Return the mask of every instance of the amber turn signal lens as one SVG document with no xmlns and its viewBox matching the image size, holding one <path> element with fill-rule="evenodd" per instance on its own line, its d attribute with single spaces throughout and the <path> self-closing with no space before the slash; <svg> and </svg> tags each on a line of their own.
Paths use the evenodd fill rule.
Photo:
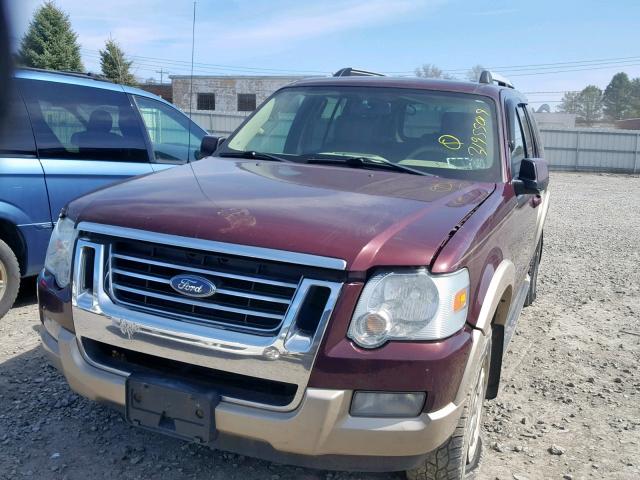
<svg viewBox="0 0 640 480">
<path fill-rule="evenodd" d="M 389 325 L 389 321 L 386 315 L 378 313 L 371 313 L 366 316 L 365 322 L 365 329 L 368 334 L 373 335 L 380 335 L 386 333 Z"/>
<path fill-rule="evenodd" d="M 454 298 L 453 307 L 453 312 L 458 312 L 465 308 L 467 304 L 467 288 L 464 288 L 455 294 Z"/>
</svg>

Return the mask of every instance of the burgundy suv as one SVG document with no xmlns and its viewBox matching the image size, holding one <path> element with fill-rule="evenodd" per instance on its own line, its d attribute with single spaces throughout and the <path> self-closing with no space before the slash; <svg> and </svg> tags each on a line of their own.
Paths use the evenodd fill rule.
<svg viewBox="0 0 640 480">
<path fill-rule="evenodd" d="M 497 395 L 503 356 L 522 307 L 534 301 L 548 199 L 548 173 L 537 129 L 524 99 L 507 81 L 484 72 L 479 83 L 359 76 L 346 76 L 300 81 L 277 91 L 226 140 L 206 136 L 201 148 L 202 160 L 97 191 L 68 204 L 57 223 L 38 284 L 43 347 L 77 393 L 121 409 L 131 424 L 214 447 L 280 462 L 324 468 L 381 471 L 407 470 L 411 479 L 459 479 L 477 466 L 480 453 L 483 400 Z"/>
</svg>

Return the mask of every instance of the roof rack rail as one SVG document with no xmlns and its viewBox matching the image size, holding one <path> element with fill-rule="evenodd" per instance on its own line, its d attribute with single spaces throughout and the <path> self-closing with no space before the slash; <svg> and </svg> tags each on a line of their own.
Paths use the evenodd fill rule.
<svg viewBox="0 0 640 480">
<path fill-rule="evenodd" d="M 385 76 L 379 73 L 368 71 L 356 69 L 350 67 L 346 67 L 339 70 L 333 74 L 333 77 L 361 76 Z"/>
<path fill-rule="evenodd" d="M 21 66 L 17 66 L 16 69 L 33 71 L 46 73 L 57 74 L 76 77 L 85 78 L 113 83 L 113 82 L 103 75 L 101 74 L 89 72 L 84 73 L 80 72 L 60 70 L 55 70 L 39 68 Z"/>
<path fill-rule="evenodd" d="M 492 72 L 488 70 L 483 70 L 479 78 L 479 83 L 485 84 L 489 84 L 496 83 L 497 85 L 514 89 L 515 88 L 511 81 L 505 77 L 499 74 Z"/>
</svg>

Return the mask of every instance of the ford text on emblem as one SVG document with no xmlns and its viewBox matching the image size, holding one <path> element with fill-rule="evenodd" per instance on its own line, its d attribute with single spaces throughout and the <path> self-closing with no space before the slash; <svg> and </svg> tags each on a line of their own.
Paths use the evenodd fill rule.
<svg viewBox="0 0 640 480">
<path fill-rule="evenodd" d="M 174 276 L 170 280 L 170 284 L 173 289 L 182 294 L 187 296 L 200 298 L 209 297 L 215 294 L 216 290 L 216 285 L 208 279 L 194 275 L 184 274 Z"/>
</svg>

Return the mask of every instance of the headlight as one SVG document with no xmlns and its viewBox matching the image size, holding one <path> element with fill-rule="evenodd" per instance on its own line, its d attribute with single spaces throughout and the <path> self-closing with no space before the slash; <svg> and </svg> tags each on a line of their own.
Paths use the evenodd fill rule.
<svg viewBox="0 0 640 480">
<path fill-rule="evenodd" d="M 52 233 L 46 255 L 45 262 L 45 268 L 54 275 L 57 285 L 62 288 L 67 286 L 70 282 L 71 269 L 73 249 L 77 233 L 74 227 L 74 222 L 68 218 L 64 217 L 59 219 Z"/>
<path fill-rule="evenodd" d="M 402 272 L 379 272 L 366 283 L 354 312 L 347 336 L 363 348 L 375 348 L 390 340 L 435 340 L 448 337 L 463 327 L 467 316 L 469 288 L 469 276 L 466 268 L 451 274 L 437 275 L 430 275 L 425 269 Z"/>
</svg>

